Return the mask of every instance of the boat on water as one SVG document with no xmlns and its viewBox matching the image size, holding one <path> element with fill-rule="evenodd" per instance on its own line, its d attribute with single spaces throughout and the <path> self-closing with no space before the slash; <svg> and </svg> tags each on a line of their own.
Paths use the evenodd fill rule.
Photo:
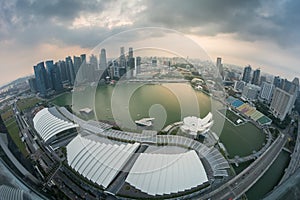
<svg viewBox="0 0 300 200">
<path fill-rule="evenodd" d="M 140 126 L 148 126 L 148 127 L 153 125 L 153 122 L 152 121 L 156 118 L 143 118 L 139 120 L 135 120 L 135 123 Z"/>
</svg>

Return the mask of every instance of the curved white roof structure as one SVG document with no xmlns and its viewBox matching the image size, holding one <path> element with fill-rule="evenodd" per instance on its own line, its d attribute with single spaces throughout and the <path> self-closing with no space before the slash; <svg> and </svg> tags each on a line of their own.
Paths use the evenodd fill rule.
<svg viewBox="0 0 300 200">
<path fill-rule="evenodd" d="M 213 118 L 213 116 L 211 112 L 209 112 L 203 119 L 193 116 L 185 117 L 183 120 L 183 124 L 181 127 L 181 128 L 183 131 L 195 136 L 199 133 L 203 133 L 209 130 L 213 124 L 212 116 Z"/>
<path fill-rule="evenodd" d="M 96 142 L 92 140 L 87 139 L 78 135 L 67 146 L 67 160 L 69 165 L 76 171 L 86 178 L 95 183 L 105 188 L 109 185 L 128 160 L 139 146 L 139 143 L 129 144 L 115 145 L 109 144 Z"/>
<path fill-rule="evenodd" d="M 46 142 L 58 134 L 69 129 L 80 127 L 76 124 L 75 124 L 66 118 L 59 112 L 57 110 L 54 106 L 50 108 L 45 108 L 38 112 L 33 119 L 34 127 L 43 140 Z"/>
<path fill-rule="evenodd" d="M 5 185 L 1 185 L 0 188 L 0 200 L 13 199 L 23 200 L 24 194 L 25 194 L 23 190 L 18 189 Z"/>
<path fill-rule="evenodd" d="M 187 190 L 191 189 L 200 185 L 208 181 L 206 173 L 201 161 L 195 151 L 193 150 L 187 152 L 179 154 L 158 154 L 142 153 L 135 162 L 126 179 L 126 182 L 138 189 L 150 195 L 161 195 L 181 192 Z"/>
</svg>

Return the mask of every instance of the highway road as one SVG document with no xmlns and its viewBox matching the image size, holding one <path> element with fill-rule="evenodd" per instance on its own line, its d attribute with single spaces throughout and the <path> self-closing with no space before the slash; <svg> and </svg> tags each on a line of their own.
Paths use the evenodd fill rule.
<svg viewBox="0 0 300 200">
<path fill-rule="evenodd" d="M 214 199 L 218 200 L 223 199 L 236 199 L 246 192 L 250 187 L 254 185 L 259 178 L 265 173 L 275 160 L 278 156 L 285 144 L 287 140 L 287 134 L 281 134 L 273 143 L 263 154 L 241 173 L 217 189 L 203 196 L 197 197 L 194 199 L 208 199 L 212 200 Z"/>
</svg>

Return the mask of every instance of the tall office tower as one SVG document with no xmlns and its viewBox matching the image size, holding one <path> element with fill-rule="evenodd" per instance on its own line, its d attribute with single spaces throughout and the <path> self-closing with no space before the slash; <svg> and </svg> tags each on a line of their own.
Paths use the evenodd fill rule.
<svg viewBox="0 0 300 200">
<path fill-rule="evenodd" d="M 94 70 L 98 69 L 98 60 L 96 56 L 92 54 L 90 57 L 90 61 L 89 61 L 91 65 L 92 68 L 93 66 Z"/>
<path fill-rule="evenodd" d="M 118 68 L 119 66 L 119 76 L 121 77 L 126 74 L 126 69 L 127 71 L 126 66 L 126 59 L 125 54 L 124 47 L 121 47 L 120 50 L 119 64 Z"/>
<path fill-rule="evenodd" d="M 133 72 L 135 67 L 135 60 L 133 56 L 133 49 L 131 46 L 129 49 L 128 55 L 127 68 L 126 72 L 127 70 L 127 77 L 128 79 L 132 77 L 133 76 Z"/>
<path fill-rule="evenodd" d="M 70 78 L 70 84 L 73 85 L 74 85 L 75 79 L 76 78 L 75 73 L 74 66 L 72 60 L 70 56 L 69 56 L 67 57 L 66 58 L 66 65 L 68 72 L 69 70 Z"/>
<path fill-rule="evenodd" d="M 32 93 L 36 93 L 38 91 L 37 88 L 36 79 L 34 78 L 30 78 L 29 80 L 28 78 L 28 83 L 30 87 L 30 89 Z"/>
<path fill-rule="evenodd" d="M 281 85 L 281 78 L 279 76 L 275 76 L 273 81 L 273 85 L 276 87 L 280 87 Z"/>
<path fill-rule="evenodd" d="M 46 61 L 47 70 L 49 82 L 51 83 L 51 89 L 57 92 L 58 92 L 62 91 L 63 87 L 61 77 L 60 71 L 57 65 L 54 65 L 52 60 L 48 61 Z"/>
<path fill-rule="evenodd" d="M 54 90 L 54 85 L 53 80 L 51 76 L 51 73 L 54 67 L 53 60 L 50 60 L 45 62 L 47 71 L 47 76 L 49 89 Z"/>
<path fill-rule="evenodd" d="M 222 62 L 222 58 L 218 57 L 217 56 L 216 66 L 219 71 L 220 74 L 222 78 L 223 81 L 224 78 L 224 71 Z"/>
<path fill-rule="evenodd" d="M 299 89 L 299 80 L 300 79 L 296 78 L 291 82 L 291 87 L 287 88 L 290 90 L 285 90 L 285 86 L 282 88 L 277 87 L 275 90 L 271 104 L 270 109 L 275 117 L 279 118 L 281 120 L 285 120 L 283 119 L 287 116 L 286 115 L 290 114 L 297 98 L 298 93 Z M 285 83 L 288 84 L 290 83 Z"/>
<path fill-rule="evenodd" d="M 274 85 L 270 83 L 264 82 L 263 81 L 261 88 L 260 94 L 260 98 L 267 101 L 268 102 L 272 101 L 271 100 L 274 89 Z"/>
<path fill-rule="evenodd" d="M 78 72 L 81 65 L 81 58 L 77 56 L 73 56 L 74 68 L 74 69 L 76 76 Z"/>
<path fill-rule="evenodd" d="M 121 47 L 120 50 L 119 67 L 122 68 L 126 68 L 126 61 L 124 47 Z"/>
<path fill-rule="evenodd" d="M 70 73 L 68 69 L 67 68 L 65 61 L 58 61 L 56 64 L 60 72 L 61 78 L 63 84 L 70 84 Z"/>
<path fill-rule="evenodd" d="M 57 92 L 59 92 L 63 90 L 63 85 L 62 83 L 60 71 L 57 65 L 55 64 L 54 63 L 53 68 L 50 74 L 51 74 L 52 81 L 54 89 Z"/>
<path fill-rule="evenodd" d="M 136 74 L 140 74 L 141 72 L 141 57 L 137 56 L 139 57 L 136 57 Z"/>
<path fill-rule="evenodd" d="M 242 92 L 242 97 L 248 100 L 253 101 L 251 100 L 256 100 L 259 92 L 260 91 L 260 87 L 256 86 L 257 85 L 247 84 L 244 88 Z"/>
<path fill-rule="evenodd" d="M 260 69 L 256 69 L 253 73 L 252 82 L 252 84 L 257 85 L 261 84 L 260 83 Z"/>
<path fill-rule="evenodd" d="M 286 92 L 290 92 L 291 88 L 292 90 L 293 83 L 289 81 L 286 79 L 284 80 L 283 80 L 281 85 L 281 89 L 285 90 Z"/>
<path fill-rule="evenodd" d="M 260 81 L 260 85 L 261 85 L 265 82 L 267 82 L 267 77 L 265 76 L 261 76 Z"/>
<path fill-rule="evenodd" d="M 112 74 L 111 72 L 112 76 L 112 79 L 116 78 L 120 78 L 120 75 L 118 63 L 115 59 L 114 62 L 113 60 L 111 64 Z"/>
<path fill-rule="evenodd" d="M 128 59 L 133 58 L 133 48 L 131 47 L 129 47 L 128 58 L 130 58 Z"/>
<path fill-rule="evenodd" d="M 82 76 L 82 80 L 78 79 L 81 81 L 79 82 L 84 82 L 87 78 L 88 71 L 87 66 L 86 54 L 82 54 L 80 55 L 81 61 L 81 66 L 79 70 L 81 71 Z"/>
<path fill-rule="evenodd" d="M 298 78 L 294 78 L 292 82 L 292 86 L 289 92 L 290 93 L 294 95 L 293 99 L 294 97 L 293 102 L 295 103 L 299 93 L 299 80 Z"/>
<path fill-rule="evenodd" d="M 35 66 L 34 67 L 35 78 L 36 78 L 37 89 L 40 94 L 41 97 L 46 97 L 48 94 L 47 89 L 48 91 L 48 83 L 47 76 L 47 72 L 44 66 L 44 62 L 41 62 Z"/>
<path fill-rule="evenodd" d="M 250 65 L 248 65 L 248 66 L 244 68 L 244 71 L 242 79 L 244 82 L 249 83 L 251 79 L 251 73 L 252 69 Z"/>
<path fill-rule="evenodd" d="M 155 58 L 153 59 L 152 59 L 151 63 L 152 61 L 152 67 L 157 67 L 157 59 Z"/>
<path fill-rule="evenodd" d="M 105 48 L 101 49 L 100 56 L 100 62 L 99 67 L 101 70 L 105 70 L 107 67 L 106 51 L 105 49 L 104 49 Z"/>
</svg>

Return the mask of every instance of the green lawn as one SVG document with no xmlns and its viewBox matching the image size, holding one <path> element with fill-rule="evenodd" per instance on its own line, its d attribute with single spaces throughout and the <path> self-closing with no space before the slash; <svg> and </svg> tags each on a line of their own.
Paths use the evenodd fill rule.
<svg viewBox="0 0 300 200">
<path fill-rule="evenodd" d="M 38 103 L 42 101 L 41 100 L 36 98 L 37 97 L 31 97 L 29 98 L 21 99 L 17 101 L 17 105 L 21 112 L 22 111 L 23 111 L 34 106 Z"/>
<path fill-rule="evenodd" d="M 4 122 L 6 127 L 7 127 L 8 132 L 18 148 L 25 157 L 28 155 L 25 144 L 22 142 L 19 133 L 19 129 L 16 121 L 15 118 L 12 118 Z"/>
<path fill-rule="evenodd" d="M 5 121 L 13 116 L 12 106 L 8 106 L 1 111 L 1 116 L 3 120 L 4 121 Z"/>
<path fill-rule="evenodd" d="M 236 125 L 239 125 L 239 123 L 237 123 L 237 119 L 238 121 L 239 119 L 243 121 L 244 122 L 245 120 L 241 117 L 234 113 L 233 111 L 229 110 L 221 109 L 223 110 L 219 110 L 219 112 L 226 116 L 228 118 L 228 120 L 229 120 Z M 226 111 L 226 115 L 225 114 Z"/>
</svg>

